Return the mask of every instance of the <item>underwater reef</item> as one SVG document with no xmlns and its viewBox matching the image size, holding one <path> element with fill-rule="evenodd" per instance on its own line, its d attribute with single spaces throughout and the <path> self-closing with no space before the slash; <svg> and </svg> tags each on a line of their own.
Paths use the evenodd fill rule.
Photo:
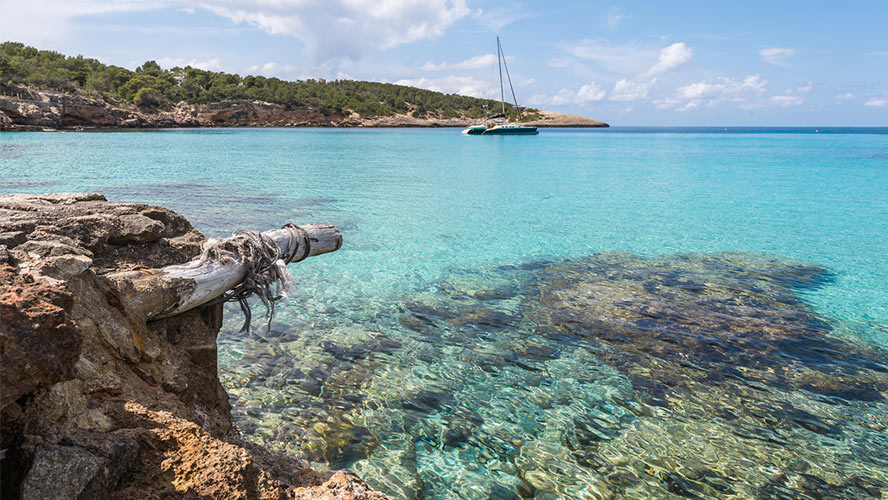
<svg viewBox="0 0 888 500">
<path fill-rule="evenodd" d="M 314 462 L 353 469 L 372 486 L 400 498 L 883 498 L 888 492 L 888 369 L 885 350 L 853 335 L 838 334 L 833 324 L 806 304 L 804 296 L 836 278 L 823 267 L 766 256 L 733 253 L 644 256 L 615 252 L 556 262 L 537 262 L 453 273 L 428 288 L 397 298 L 376 314 L 378 322 L 278 323 L 259 340 L 223 330 L 220 372 L 235 407 L 235 419 L 251 441 L 301 454 Z"/>
</svg>

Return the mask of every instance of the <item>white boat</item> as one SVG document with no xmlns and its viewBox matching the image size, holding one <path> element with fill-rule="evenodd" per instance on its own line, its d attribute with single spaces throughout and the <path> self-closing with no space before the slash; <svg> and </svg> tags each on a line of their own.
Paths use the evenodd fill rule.
<svg viewBox="0 0 888 500">
<path fill-rule="evenodd" d="M 536 127 L 509 124 L 506 115 L 504 93 L 503 68 L 505 65 L 506 75 L 515 104 L 515 108 L 520 119 L 521 109 L 518 104 L 503 53 L 499 37 L 497 37 L 497 53 L 501 94 L 501 113 L 493 116 L 489 116 L 485 119 L 485 123 L 470 126 L 461 132 L 465 135 L 535 135 L 539 133 Z"/>
</svg>

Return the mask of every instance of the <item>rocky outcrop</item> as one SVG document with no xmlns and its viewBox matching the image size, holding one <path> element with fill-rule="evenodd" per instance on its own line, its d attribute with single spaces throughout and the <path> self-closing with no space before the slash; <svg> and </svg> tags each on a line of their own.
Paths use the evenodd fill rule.
<svg viewBox="0 0 888 500">
<path fill-rule="evenodd" d="M 240 127 L 257 126 L 275 127 L 324 126 L 342 126 L 347 117 L 335 111 L 324 112 L 313 108 L 295 108 L 278 104 L 258 101 L 225 101 L 198 105 L 180 102 L 173 113 L 178 121 L 181 117 L 190 117 L 196 120 L 200 126 L 208 127 L 221 126 L 236 126 Z"/>
<path fill-rule="evenodd" d="M 14 95 L 0 95 L 0 130 L 74 130 L 96 128 L 166 128 L 189 127 L 461 127 L 476 121 L 467 117 L 451 118 L 420 118 L 407 114 L 391 116 L 363 117 L 353 113 L 345 114 L 333 110 L 308 107 L 294 107 L 265 102 L 240 100 L 201 104 L 178 103 L 171 111 L 149 112 L 116 106 L 101 99 L 80 95 L 27 90 L 23 90 Z M 586 117 L 541 111 L 541 118 L 526 124 L 541 127 L 608 127 L 605 123 Z"/>
<path fill-rule="evenodd" d="M 171 318 L 147 322 L 130 306 L 138 300 L 125 285 L 108 278 L 111 273 L 185 262 L 197 254 L 204 239 L 183 217 L 170 211 L 144 205 L 107 202 L 100 194 L 0 195 L 0 420 L 0 497 L 5 498 L 275 498 L 385 499 L 349 472 L 317 473 L 304 460 L 272 453 L 244 442 L 232 419 L 227 395 L 217 377 L 215 340 L 222 322 L 221 305 L 203 306 Z"/>
<path fill-rule="evenodd" d="M 343 126 L 368 127 L 463 127 L 480 122 L 481 120 L 466 117 L 448 118 L 418 118 L 408 114 L 364 118 L 353 114 Z M 608 128 L 608 124 L 594 119 L 577 115 L 565 114 L 546 111 L 540 111 L 538 119 L 520 123 L 523 125 L 539 127 L 597 128 Z"/>
<path fill-rule="evenodd" d="M 557 127 L 580 128 L 608 128 L 609 124 L 594 119 L 578 115 L 558 113 L 544 110 L 539 110 L 540 118 L 523 124 L 538 127 Z"/>
<path fill-rule="evenodd" d="M 341 126 L 346 120 L 346 116 L 333 112 L 324 112 L 310 108 L 296 108 L 259 101 L 227 101 L 208 104 L 190 104 L 182 102 L 169 111 L 151 112 L 122 108 L 100 99 L 77 94 L 66 94 L 37 91 L 25 91 L 15 96 L 0 96 L 0 130 L 50 130 L 104 128 L 153 128 L 247 126 Z"/>
<path fill-rule="evenodd" d="M 113 106 L 103 100 L 75 94 L 65 94 L 28 91 L 16 96 L 0 96 L 0 115 L 6 118 L 0 120 L 0 126 L 13 130 L 34 130 L 71 128 L 83 126 L 104 127 L 119 127 L 148 126 L 150 121 L 144 114 Z"/>
</svg>

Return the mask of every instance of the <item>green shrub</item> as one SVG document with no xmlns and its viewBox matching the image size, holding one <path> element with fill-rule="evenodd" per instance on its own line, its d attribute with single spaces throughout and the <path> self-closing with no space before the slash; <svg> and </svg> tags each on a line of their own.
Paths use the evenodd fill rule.
<svg viewBox="0 0 888 500">
<path fill-rule="evenodd" d="M 487 109 L 499 109 L 498 101 L 437 92 L 394 84 L 349 80 L 320 81 L 312 79 L 301 81 L 288 81 L 260 76 L 247 76 L 202 70 L 190 67 L 165 70 L 154 61 L 147 61 L 134 71 L 81 56 L 68 57 L 53 51 L 40 50 L 15 42 L 0 43 L 0 83 L 6 87 L 25 86 L 65 92 L 82 92 L 125 104 L 130 104 L 147 109 L 167 109 L 180 101 L 199 104 L 228 100 L 245 99 L 282 104 L 290 108 L 310 107 L 327 113 L 354 111 L 366 117 L 403 114 L 412 109 L 415 117 L 484 118 Z M 536 110 L 524 108 L 523 117 L 533 116 Z M 514 106 L 506 104 L 507 112 L 511 112 Z"/>
</svg>

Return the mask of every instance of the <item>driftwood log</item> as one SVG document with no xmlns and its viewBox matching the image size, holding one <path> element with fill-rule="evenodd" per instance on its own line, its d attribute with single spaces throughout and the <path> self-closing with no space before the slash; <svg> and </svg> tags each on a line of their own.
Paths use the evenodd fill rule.
<svg viewBox="0 0 888 500">
<path fill-rule="evenodd" d="M 127 290 L 128 306 L 150 320 L 164 318 L 176 315 L 207 303 L 221 296 L 245 280 L 249 271 L 249 261 L 236 255 L 232 259 L 215 260 L 198 257 L 184 264 L 167 266 L 159 269 L 142 269 L 106 275 L 119 288 Z M 321 224 L 308 224 L 301 226 L 291 226 L 263 232 L 262 236 L 272 241 L 282 256 L 287 256 L 287 263 L 335 251 L 341 247 L 342 236 L 334 226 Z"/>
</svg>

